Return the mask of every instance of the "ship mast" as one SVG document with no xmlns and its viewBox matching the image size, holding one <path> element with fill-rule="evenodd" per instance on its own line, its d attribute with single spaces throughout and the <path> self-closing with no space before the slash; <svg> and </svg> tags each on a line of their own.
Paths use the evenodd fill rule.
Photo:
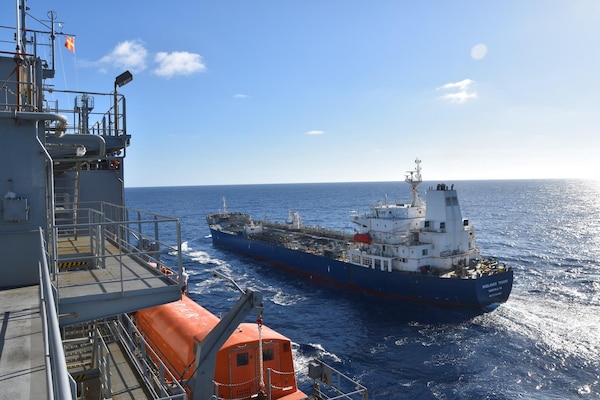
<svg viewBox="0 0 600 400">
<path fill-rule="evenodd" d="M 226 200 L 227 199 L 223 196 L 222 200 L 223 202 L 223 214 L 224 216 L 228 216 Z"/>
<path fill-rule="evenodd" d="M 25 0 L 17 1 L 16 20 L 16 54 L 25 53 L 26 38 L 25 17 L 27 8 Z"/>
<path fill-rule="evenodd" d="M 414 171 L 407 171 L 408 174 L 406 176 L 405 181 L 411 185 L 412 189 L 411 188 L 413 198 L 411 206 L 416 207 L 422 205 L 421 200 L 418 193 L 417 186 L 422 182 L 421 169 L 420 165 L 421 161 L 416 157 L 415 162 L 416 166 Z"/>
</svg>

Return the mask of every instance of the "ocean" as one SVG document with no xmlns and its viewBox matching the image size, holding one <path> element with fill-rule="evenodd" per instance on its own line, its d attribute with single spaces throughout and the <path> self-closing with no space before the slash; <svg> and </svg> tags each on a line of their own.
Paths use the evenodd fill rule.
<svg viewBox="0 0 600 400">
<path fill-rule="evenodd" d="M 285 220 L 288 210 L 299 211 L 304 224 L 351 231 L 349 216 L 351 211 L 367 211 L 372 203 L 385 199 L 404 202 L 410 201 L 409 185 L 403 182 L 290 184 L 136 188 L 126 188 L 126 206 L 179 218 L 181 223 L 184 265 L 190 274 L 189 291 L 193 299 L 217 315 L 224 315 L 240 296 L 228 282 L 213 276 L 212 271 L 218 270 L 229 275 L 243 288 L 250 287 L 261 290 L 264 296 L 264 324 L 292 339 L 300 388 L 307 394 L 312 394 L 312 382 L 307 375 L 310 359 L 319 358 L 368 388 L 370 399 L 600 399 L 600 181 L 557 180 L 451 181 L 458 193 L 463 215 L 475 225 L 478 245 L 485 256 L 492 256 L 514 267 L 514 285 L 509 301 L 490 313 L 479 315 L 464 311 L 393 302 L 316 284 L 235 253 L 213 247 L 205 216 L 223 209 L 223 197 L 227 202 L 228 211 L 248 212 L 257 219 Z M 440 182 L 424 182 L 419 186 L 422 198 L 427 188 Z M 167 263 L 172 255 L 164 254 Z"/>
</svg>

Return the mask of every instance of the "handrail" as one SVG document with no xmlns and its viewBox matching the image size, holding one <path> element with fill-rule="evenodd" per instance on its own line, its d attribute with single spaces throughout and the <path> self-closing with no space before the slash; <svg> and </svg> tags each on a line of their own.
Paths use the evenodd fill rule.
<svg viewBox="0 0 600 400">
<path fill-rule="evenodd" d="M 118 338 L 140 376 L 154 399 L 168 400 L 188 400 L 187 393 L 176 378 L 172 374 L 152 348 L 147 342 L 137 328 L 131 319 L 127 314 L 122 314 L 117 317 L 113 324 L 108 325 L 114 336 Z"/>
<path fill-rule="evenodd" d="M 368 400 L 368 392 L 367 388 L 320 360 L 314 358 L 309 365 L 309 377 L 313 379 L 313 388 L 315 397 L 323 400 L 356 399 L 355 395 L 359 395 L 361 400 Z"/>
<path fill-rule="evenodd" d="M 76 399 L 76 390 L 75 383 L 68 373 L 66 361 L 60 333 L 57 311 L 51 286 L 46 253 L 44 243 L 43 231 L 39 227 L 40 243 L 40 256 L 39 267 L 40 289 L 40 309 L 42 316 L 43 331 L 45 352 L 48 395 L 53 399 Z"/>
<path fill-rule="evenodd" d="M 84 96 L 93 101 L 94 96 L 104 99 L 107 105 L 107 111 L 101 112 L 93 112 L 93 105 L 85 111 L 85 114 L 80 112 L 81 110 L 75 109 L 59 108 L 57 104 L 54 112 L 60 112 L 72 116 L 74 122 L 67 128 L 67 133 L 78 134 L 86 134 L 108 136 L 115 136 L 126 135 L 126 113 L 125 97 L 121 94 L 116 95 L 117 104 L 114 104 L 115 97 L 115 93 L 87 92 L 55 89 L 54 94 L 60 94 L 80 96 L 83 100 Z M 97 121 L 91 124 L 86 120 L 93 116 Z"/>
<path fill-rule="evenodd" d="M 267 399 L 272 399 L 273 391 L 287 392 L 293 390 L 295 385 L 279 386 L 273 383 L 273 375 L 277 375 L 281 376 L 288 375 L 293 375 L 295 380 L 296 371 L 291 371 L 287 372 L 275 370 L 267 367 L 266 372 L 267 381 L 264 387 L 266 390 Z M 232 388 L 243 386 L 248 386 L 253 385 L 255 391 L 259 386 L 259 376 L 256 376 L 244 382 L 232 383 L 223 383 L 213 380 L 214 390 L 214 396 L 219 400 L 223 400 L 227 399 L 234 400 L 242 400 L 240 399 L 231 399 L 220 395 L 222 391 L 220 388 L 226 388 L 225 392 L 230 392 Z"/>
<path fill-rule="evenodd" d="M 50 116 L 60 113 L 60 123 L 56 127 L 46 126 L 46 133 L 49 134 L 58 129 L 66 133 L 74 135 L 90 135 L 115 136 L 127 135 L 126 126 L 126 100 L 122 94 L 52 89 L 53 95 L 64 95 L 65 99 L 70 101 L 72 95 L 75 100 L 90 101 L 91 105 L 81 104 L 71 107 L 59 107 L 57 99 L 52 106 L 47 102 L 41 110 L 31 104 L 19 104 L 13 95 L 12 90 L 21 85 L 32 85 L 29 80 L 6 79 L 0 82 L 0 109 L 8 113 L 17 111 L 24 116 L 28 114 L 35 115 L 39 118 L 45 114 Z M 106 112 L 95 112 L 93 103 L 96 97 L 105 101 Z M 48 89 L 44 87 L 34 87 L 36 95 L 41 97 L 41 91 Z M 96 122 L 90 124 L 89 118 L 96 118 Z M 67 126 L 67 117 L 72 120 Z M 10 54 L 10 53 L 0 51 L 0 54 Z"/>
<path fill-rule="evenodd" d="M 112 397 L 111 373 L 110 370 L 111 365 L 109 356 L 110 352 L 104 339 L 97 328 L 94 330 L 93 359 L 93 366 L 99 370 L 100 376 L 100 381 L 103 383 L 100 389 L 103 399 L 108 399 Z"/>
<path fill-rule="evenodd" d="M 181 286 L 185 283 L 183 272 L 183 260 L 181 252 L 181 239 L 180 224 L 178 219 L 141 211 L 103 202 L 85 204 L 86 208 L 80 207 L 75 210 L 66 206 L 61 211 L 63 217 L 71 213 L 77 212 L 78 221 L 74 223 L 61 223 L 65 221 L 72 221 L 74 218 L 57 218 L 56 223 L 52 228 L 52 235 L 54 242 L 53 266 L 54 278 L 57 288 L 65 286 L 58 285 L 59 275 L 59 262 L 70 262 L 89 261 L 100 268 L 104 267 L 108 259 L 114 259 L 121 267 L 121 292 L 124 292 L 123 277 L 124 257 L 132 258 L 147 266 L 159 269 L 163 265 L 158 256 L 165 252 L 176 254 L 177 263 L 167 276 Z M 80 235 L 83 231 L 91 238 L 85 249 L 80 248 L 78 253 L 72 253 L 67 256 L 58 254 L 57 244 L 63 235 L 70 236 L 76 232 Z M 170 238 L 177 244 L 168 244 L 163 236 L 175 234 L 175 238 Z M 106 243 L 110 243 L 116 246 L 117 252 L 106 251 Z M 146 279 L 162 280 L 166 277 L 163 273 Z"/>
</svg>

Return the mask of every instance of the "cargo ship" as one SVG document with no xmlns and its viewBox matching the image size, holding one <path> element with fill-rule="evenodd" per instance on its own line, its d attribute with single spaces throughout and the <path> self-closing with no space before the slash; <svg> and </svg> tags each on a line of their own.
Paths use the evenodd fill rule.
<svg viewBox="0 0 600 400">
<path fill-rule="evenodd" d="M 296 211 L 289 211 L 287 219 L 283 224 L 267 220 L 256 221 L 245 212 L 228 212 L 225 198 L 222 211 L 206 216 L 214 245 L 224 247 L 289 270 L 310 279 L 373 295 L 406 301 L 487 311 L 491 311 L 508 300 L 513 285 L 513 269 L 496 259 L 482 256 L 475 242 L 475 228 L 467 218 L 463 218 L 454 185 L 439 184 L 428 189 L 425 201 L 419 196 L 418 185 L 422 182 L 421 161 L 417 159 L 415 168 L 406 175 L 405 182 L 411 185 L 412 200 L 406 203 L 381 201 L 371 207 L 370 212 L 363 214 L 352 212 L 349 219 L 355 226 L 354 233 L 302 225 L 301 217 Z"/>
<path fill-rule="evenodd" d="M 0 26 L 0 89 L 0 310 L 0 399 L 264 399 L 295 400 L 309 398 L 298 388 L 290 339 L 263 325 L 263 302 L 260 290 L 243 289 L 238 302 L 220 319 L 192 300 L 186 291 L 186 275 L 182 261 L 180 223 L 176 218 L 125 208 L 124 170 L 130 139 L 122 87 L 134 79 L 128 70 L 115 77 L 113 90 L 106 93 L 62 90 L 50 83 L 56 72 L 54 63 L 57 44 L 73 49 L 75 36 L 60 31 L 54 10 L 47 13 L 48 22 L 31 17 L 25 0 L 15 1 L 15 27 Z M 316 396 L 337 371 L 316 359 L 309 364 L 309 375 L 315 382 Z M 243 322 L 253 310 L 257 314 L 256 323 Z M 168 266 L 164 254 L 176 255 Z M 177 238 L 174 244 L 164 237 Z"/>
</svg>

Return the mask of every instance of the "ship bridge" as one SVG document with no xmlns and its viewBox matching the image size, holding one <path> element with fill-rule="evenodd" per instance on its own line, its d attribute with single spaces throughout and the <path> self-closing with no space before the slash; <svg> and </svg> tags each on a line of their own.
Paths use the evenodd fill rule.
<svg viewBox="0 0 600 400">
<path fill-rule="evenodd" d="M 363 215 L 356 213 L 352 213 L 350 217 L 351 221 L 360 227 L 360 233 L 369 233 L 375 241 L 384 244 L 396 244 L 405 243 L 411 230 L 420 230 L 425 214 L 425 207 L 424 203 L 416 207 L 411 205 L 398 203 L 388 204 L 378 203 L 371 208 L 371 212 Z"/>
</svg>

